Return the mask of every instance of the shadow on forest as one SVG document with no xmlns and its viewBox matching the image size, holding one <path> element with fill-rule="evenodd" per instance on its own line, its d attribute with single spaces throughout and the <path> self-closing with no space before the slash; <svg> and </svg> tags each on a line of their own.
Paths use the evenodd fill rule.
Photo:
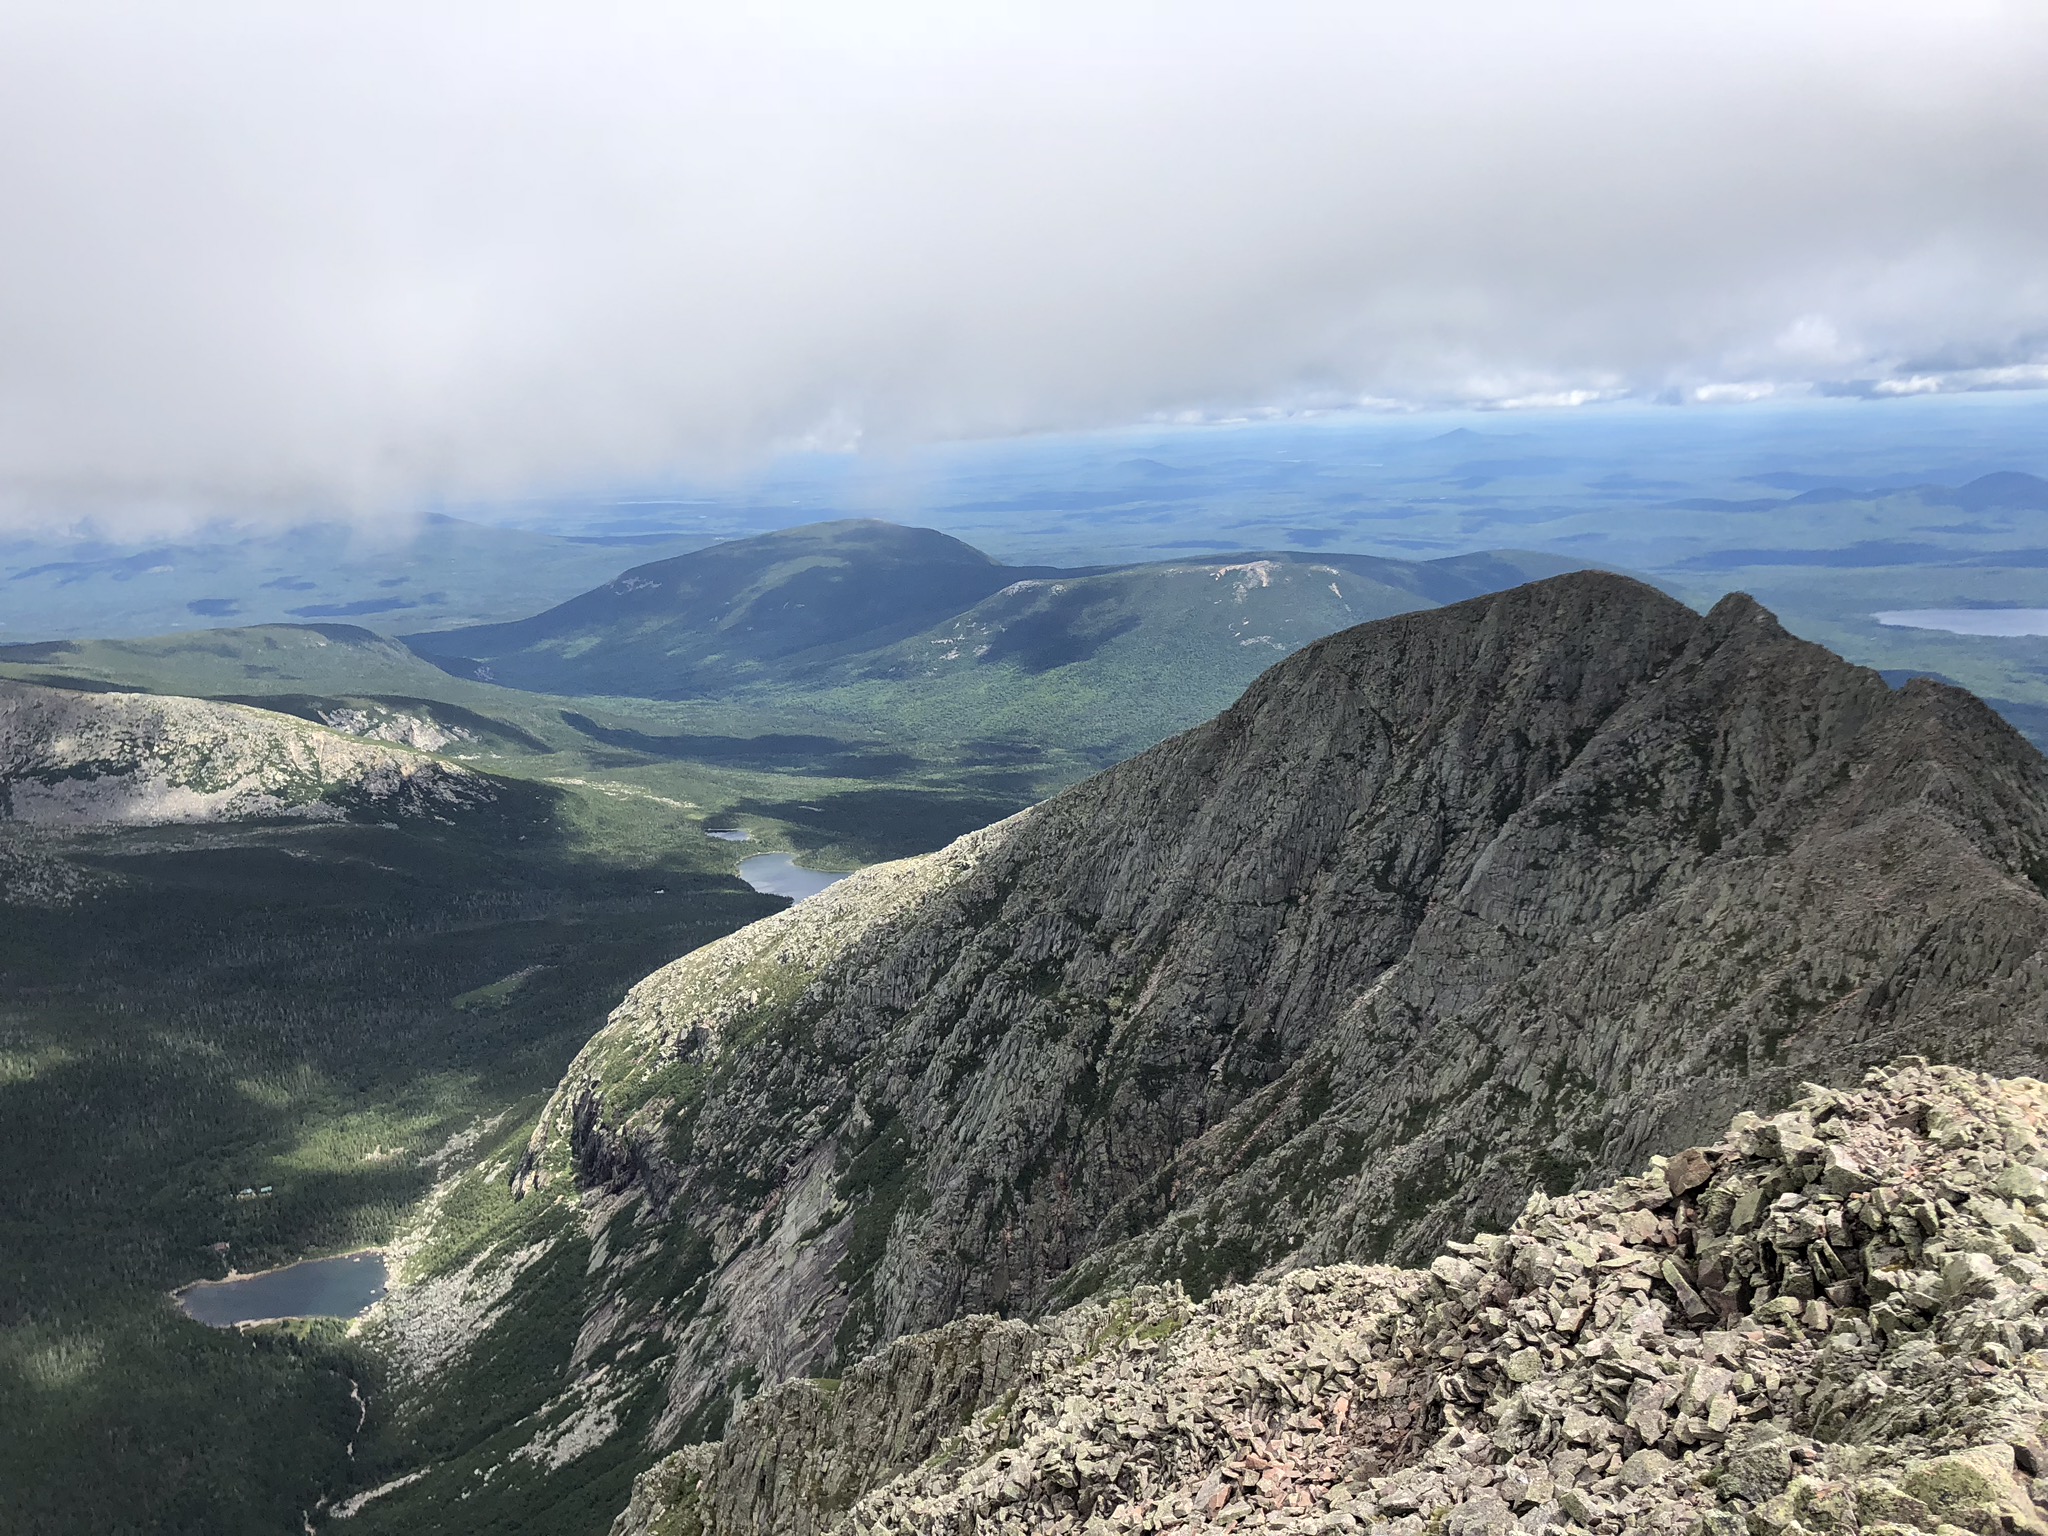
<svg viewBox="0 0 2048 1536">
<path fill-rule="evenodd" d="M 565 850 L 550 786 L 516 785 L 501 803 L 451 825 L 304 824 L 133 830 L 65 838 L 77 862 L 109 878 L 73 908 L 10 911 L 0 926 L 0 1287 L 0 1528 L 58 1532 L 296 1530 L 298 1511 L 347 1475 L 342 1449 L 355 1423 L 338 1340 L 211 1331 L 176 1314 L 164 1294 L 182 1282 L 382 1240 L 434 1176 L 420 1160 L 483 1114 L 529 1115 L 628 986 L 665 961 L 783 905 L 725 875 L 580 862 Z M 452 1000 L 518 973 L 499 1007 L 459 1009 Z M 237 1191 L 269 1184 L 272 1196 L 240 1201 Z"/>
</svg>

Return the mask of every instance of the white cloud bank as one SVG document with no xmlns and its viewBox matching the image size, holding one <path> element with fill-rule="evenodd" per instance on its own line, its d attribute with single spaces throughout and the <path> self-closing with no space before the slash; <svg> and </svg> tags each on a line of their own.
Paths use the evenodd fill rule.
<svg viewBox="0 0 2048 1536">
<path fill-rule="evenodd" d="M 1876 392 L 2039 378 L 2048 349 L 2048 15 L 2038 0 L 1350 1 L 700 5 L 447 0 L 144 4 L 0 1 L 0 521 L 173 504 L 293 512 L 533 489 L 724 465 L 790 442 L 902 442 L 1308 400 L 1527 401 L 1642 395 L 1733 401 L 1820 379 Z"/>
</svg>

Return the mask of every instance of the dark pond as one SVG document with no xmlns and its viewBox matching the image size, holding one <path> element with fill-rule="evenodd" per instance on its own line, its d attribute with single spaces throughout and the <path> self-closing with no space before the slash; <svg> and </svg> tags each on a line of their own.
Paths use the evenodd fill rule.
<svg viewBox="0 0 2048 1536">
<path fill-rule="evenodd" d="M 817 894 L 846 877 L 845 872 L 824 872 L 807 869 L 795 863 L 793 856 L 785 853 L 759 855 L 743 860 L 738 867 L 739 876 L 758 892 L 785 896 L 798 901 Z"/>
<path fill-rule="evenodd" d="M 195 1282 L 174 1294 L 187 1315 L 210 1326 L 225 1327 L 241 1323 L 301 1317 L 351 1318 L 359 1315 L 384 1296 L 388 1270 L 382 1255 L 372 1252 L 308 1261 L 231 1280 Z"/>
</svg>

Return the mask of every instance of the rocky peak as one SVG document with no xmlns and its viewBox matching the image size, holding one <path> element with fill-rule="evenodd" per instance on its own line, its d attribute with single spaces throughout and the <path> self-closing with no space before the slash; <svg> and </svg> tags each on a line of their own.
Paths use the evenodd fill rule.
<svg viewBox="0 0 2048 1536">
<path fill-rule="evenodd" d="M 1637 582 L 1588 572 L 1340 633 L 1278 664 L 1219 718 L 930 858 L 880 868 L 674 963 L 637 987 L 564 1078 L 516 1177 L 527 1198 L 564 1202 L 602 1243 L 581 1300 L 615 1344 L 578 1355 L 617 1394 L 661 1386 L 651 1445 L 703 1438 L 756 1383 L 843 1372 L 890 1341 L 978 1313 L 1035 1318 L 1105 1292 L 1174 1283 L 1196 1298 L 1256 1276 L 1350 1261 L 1419 1258 L 1521 1209 L 1532 1188 L 1554 1196 L 1703 1138 L 1743 1104 L 1777 1110 L 1810 1082 L 1844 1085 L 1899 1053 L 2028 1072 L 2048 1057 L 2048 902 L 2034 883 L 2048 845 L 2048 764 L 1977 700 L 1934 683 L 1892 692 L 1879 677 L 1788 635 L 1753 601 L 1732 597 L 1704 616 Z M 649 1303 L 627 1278 L 676 1251 L 702 1256 L 687 1291 Z"/>
</svg>

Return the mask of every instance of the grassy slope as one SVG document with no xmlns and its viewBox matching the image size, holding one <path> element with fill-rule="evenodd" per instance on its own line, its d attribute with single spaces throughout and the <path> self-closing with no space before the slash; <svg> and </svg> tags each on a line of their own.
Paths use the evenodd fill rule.
<svg viewBox="0 0 2048 1536">
<path fill-rule="evenodd" d="M 759 845 L 708 844 L 703 855 L 724 869 L 762 849 L 790 849 L 826 867 L 844 867 L 932 847 L 1086 775 L 1096 758 L 1055 745 L 918 738 L 914 746 L 798 700 L 750 704 L 666 703 L 636 699 L 577 699 L 531 694 L 448 675 L 397 644 L 361 629 L 262 627 L 144 641 L 85 641 L 0 651 L 0 676 L 70 687 L 116 686 L 253 703 L 309 717 L 351 705 L 427 716 L 471 734 L 444 747 L 446 755 L 494 772 L 528 778 L 572 791 L 565 805 L 583 855 L 632 858 L 641 845 L 697 835 L 703 825 L 746 825 Z"/>
</svg>

